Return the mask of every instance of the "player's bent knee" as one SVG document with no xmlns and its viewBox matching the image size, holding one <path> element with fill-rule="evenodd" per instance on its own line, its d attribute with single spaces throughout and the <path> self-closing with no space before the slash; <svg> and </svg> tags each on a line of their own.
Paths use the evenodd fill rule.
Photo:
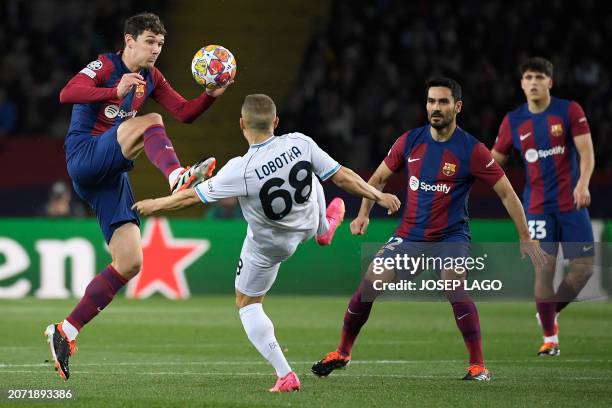
<svg viewBox="0 0 612 408">
<path fill-rule="evenodd" d="M 265 295 L 252 297 L 238 292 L 236 294 L 235 304 L 237 309 L 241 309 L 251 304 L 258 303 L 262 303 L 264 296 Z"/>
<path fill-rule="evenodd" d="M 132 260 L 134 261 L 122 262 L 117 262 L 116 268 L 119 274 L 121 274 L 125 278 L 129 280 L 136 276 L 142 268 L 142 262 L 139 260 Z"/>
<path fill-rule="evenodd" d="M 246 297 L 237 297 L 235 303 L 236 307 L 238 310 L 250 304 L 249 302 L 250 298 Z"/>
<path fill-rule="evenodd" d="M 579 278 L 585 280 L 590 278 L 594 271 L 594 260 L 591 256 L 587 258 L 581 258 L 573 260 L 570 265 L 570 274 L 574 275 Z"/>
<path fill-rule="evenodd" d="M 157 113 L 150 113 L 146 115 L 143 116 L 148 120 L 150 126 L 151 125 L 163 125 L 163 119 L 161 115 Z"/>
</svg>

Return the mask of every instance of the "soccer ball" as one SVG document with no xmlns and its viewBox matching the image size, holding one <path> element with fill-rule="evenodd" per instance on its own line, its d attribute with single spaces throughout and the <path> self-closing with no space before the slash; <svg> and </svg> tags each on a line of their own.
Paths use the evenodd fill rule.
<svg viewBox="0 0 612 408">
<path fill-rule="evenodd" d="M 232 53 L 224 47 L 219 45 L 208 45 L 197 51 L 192 60 L 191 67 L 192 74 L 196 82 L 208 89 L 214 89 L 226 86 L 229 81 L 235 77 L 236 71 L 236 61 Z"/>
</svg>

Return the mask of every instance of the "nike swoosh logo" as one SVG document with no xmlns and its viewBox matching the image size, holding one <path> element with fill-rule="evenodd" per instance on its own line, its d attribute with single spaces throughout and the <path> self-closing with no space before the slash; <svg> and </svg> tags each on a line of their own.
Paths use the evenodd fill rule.
<svg viewBox="0 0 612 408">
<path fill-rule="evenodd" d="M 408 163 L 414 162 L 420 160 L 420 158 L 411 159 L 409 156 L 408 161 Z"/>
<path fill-rule="evenodd" d="M 492 159 L 491 160 L 485 167 L 487 168 L 494 164 L 494 161 L 496 160 Z"/>
<path fill-rule="evenodd" d="M 350 314 L 354 315 L 358 315 L 358 313 L 353 312 L 349 309 L 351 308 L 347 308 L 347 312 Z"/>
<path fill-rule="evenodd" d="M 165 148 L 168 149 L 173 149 L 173 147 L 168 145 L 165 145 Z"/>
<path fill-rule="evenodd" d="M 531 137 L 531 132 L 529 132 L 523 135 L 519 135 L 520 140 L 522 141 L 529 137 L 530 135 Z"/>
<path fill-rule="evenodd" d="M 583 246 L 583 252 L 586 252 L 592 249 L 593 247 L 593 245 L 588 245 L 590 246 Z"/>
<path fill-rule="evenodd" d="M 458 317 L 457 320 L 460 320 L 467 316 L 471 314 L 472 313 L 467 313 L 463 315 Z"/>
</svg>

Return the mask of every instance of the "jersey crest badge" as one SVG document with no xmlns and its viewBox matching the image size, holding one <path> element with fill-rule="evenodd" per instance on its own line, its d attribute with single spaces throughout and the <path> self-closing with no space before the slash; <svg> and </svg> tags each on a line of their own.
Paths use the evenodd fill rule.
<svg viewBox="0 0 612 408">
<path fill-rule="evenodd" d="M 456 164 L 445 162 L 443 167 L 442 172 L 445 174 L 443 175 L 449 176 L 449 177 L 454 175 L 456 171 Z"/>
<path fill-rule="evenodd" d="M 551 131 L 552 136 L 557 137 L 563 135 L 564 129 L 563 131 L 563 126 L 560 122 L 559 124 L 552 124 L 550 128 L 550 133 Z"/>
<path fill-rule="evenodd" d="M 145 90 L 145 86 L 142 84 L 138 84 L 135 91 L 135 95 L 137 98 L 141 98 L 144 96 Z"/>
</svg>

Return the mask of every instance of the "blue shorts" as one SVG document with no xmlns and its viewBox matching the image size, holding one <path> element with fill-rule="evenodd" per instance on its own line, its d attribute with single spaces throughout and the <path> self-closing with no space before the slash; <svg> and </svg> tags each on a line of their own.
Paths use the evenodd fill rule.
<svg viewBox="0 0 612 408">
<path fill-rule="evenodd" d="M 531 238 L 539 240 L 543 249 L 548 253 L 556 256 L 560 242 L 562 246 L 564 257 L 567 259 L 594 256 L 594 236 L 588 210 L 584 208 L 582 209 L 563 212 L 544 214 L 533 214 L 527 213 L 526 216 Z"/>
<path fill-rule="evenodd" d="M 75 192 L 92 207 L 95 212 L 105 239 L 109 243 L 115 230 L 125 223 L 133 222 L 139 226 L 139 216 L 131 208 L 134 203 L 134 198 L 127 174 L 134 166 L 133 161 L 126 159 L 121 152 L 121 148 L 117 140 L 117 127 L 113 127 L 100 135 L 95 137 L 89 134 L 68 134 L 65 144 L 68 172 L 73 182 Z"/>
<path fill-rule="evenodd" d="M 407 256 L 413 258 L 429 258 L 428 263 L 431 267 L 421 269 L 417 271 L 395 269 L 396 279 L 412 279 L 426 269 L 432 269 L 439 274 L 442 270 L 439 266 L 448 264 L 449 259 L 456 260 L 460 258 L 464 260 L 470 256 L 470 241 L 468 235 L 461 233 L 451 234 L 439 241 L 431 242 L 408 241 L 404 238 L 395 235 L 376 253 L 375 258 L 391 258 L 396 259 L 398 255 L 401 257 Z"/>
</svg>

